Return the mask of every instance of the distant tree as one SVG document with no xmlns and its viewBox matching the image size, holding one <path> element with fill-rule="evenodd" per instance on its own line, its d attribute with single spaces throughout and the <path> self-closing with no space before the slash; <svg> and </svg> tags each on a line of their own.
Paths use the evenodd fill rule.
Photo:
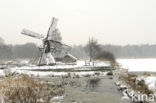
<svg viewBox="0 0 156 103">
<path fill-rule="evenodd" d="M 12 46 L 10 45 L 0 45 L 0 59 L 11 59 L 12 57 Z"/>
<path fill-rule="evenodd" d="M 28 44 L 20 45 L 16 45 L 14 46 L 12 52 L 13 50 L 13 57 L 16 58 L 36 58 L 38 55 L 39 51 L 37 46 L 35 45 L 37 44 L 31 43 L 26 43 Z"/>
<path fill-rule="evenodd" d="M 12 46 L 10 45 L 5 45 L 3 38 L 0 37 L 0 59 L 11 59 L 12 57 Z"/>
<path fill-rule="evenodd" d="M 82 58 L 83 59 L 89 57 L 86 55 L 88 55 L 85 50 L 85 47 L 81 45 L 74 45 L 70 51 L 71 54 L 78 58 Z"/>
<path fill-rule="evenodd" d="M 0 37 L 0 45 L 4 45 L 4 41 L 3 38 Z"/>
<path fill-rule="evenodd" d="M 116 45 L 101 45 L 101 47 L 104 51 L 108 51 L 113 53 L 116 58 L 156 58 L 156 45 L 142 44 L 144 45 L 128 45 L 124 46 Z"/>
<path fill-rule="evenodd" d="M 89 38 L 88 44 L 87 44 L 85 48 L 86 48 L 86 52 L 88 52 L 90 59 L 90 61 L 94 61 L 92 60 L 94 59 L 96 54 L 101 51 L 100 45 L 99 45 L 97 40 L 93 38 L 89 39 L 91 38 Z"/>
</svg>

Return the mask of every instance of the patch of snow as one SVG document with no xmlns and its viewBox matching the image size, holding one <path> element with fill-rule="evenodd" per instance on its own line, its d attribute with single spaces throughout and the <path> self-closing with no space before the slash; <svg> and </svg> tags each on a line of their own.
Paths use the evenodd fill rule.
<svg viewBox="0 0 156 103">
<path fill-rule="evenodd" d="M 85 65 L 85 61 L 77 61 L 77 66 L 84 66 Z"/>
<path fill-rule="evenodd" d="M 150 90 L 155 90 L 156 88 L 156 76 L 147 76 L 149 77 L 145 76 L 140 76 L 142 77 L 138 77 L 137 80 L 144 80 L 146 85 L 147 85 Z"/>
<path fill-rule="evenodd" d="M 19 64 L 29 64 L 29 60 L 21 60 L 20 59 Z"/>
<path fill-rule="evenodd" d="M 20 73 L 25 74 L 37 76 L 50 76 L 51 75 L 56 76 L 60 76 L 67 75 L 67 72 L 47 72 L 33 71 L 28 71 L 22 70 L 18 70 L 15 72 L 22 74 Z"/>
<path fill-rule="evenodd" d="M 60 100 L 64 98 L 64 96 L 56 96 L 51 99 L 53 100 Z"/>
<path fill-rule="evenodd" d="M 127 86 L 123 84 L 122 83 L 119 87 L 121 88 L 119 89 L 127 89 Z"/>
<path fill-rule="evenodd" d="M 110 66 L 110 62 L 108 61 L 104 61 L 106 62 L 102 61 L 95 61 L 95 66 Z"/>
<path fill-rule="evenodd" d="M 95 72 L 91 71 L 87 72 L 74 72 L 75 74 L 80 76 L 91 75 L 95 74 Z"/>
<path fill-rule="evenodd" d="M 4 70 L 0 70 L 0 76 L 4 76 L 5 75 Z"/>
</svg>

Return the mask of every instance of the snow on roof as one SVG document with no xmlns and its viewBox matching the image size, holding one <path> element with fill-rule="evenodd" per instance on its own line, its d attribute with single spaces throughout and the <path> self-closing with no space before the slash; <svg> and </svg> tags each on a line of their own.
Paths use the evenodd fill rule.
<svg viewBox="0 0 156 103">
<path fill-rule="evenodd" d="M 64 56 L 68 56 L 75 60 L 76 60 L 78 59 L 69 53 L 68 53 Z"/>
</svg>

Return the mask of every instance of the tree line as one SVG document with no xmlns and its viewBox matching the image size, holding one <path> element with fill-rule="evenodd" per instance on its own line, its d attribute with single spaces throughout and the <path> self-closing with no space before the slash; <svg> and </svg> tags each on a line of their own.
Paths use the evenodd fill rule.
<svg viewBox="0 0 156 103">
<path fill-rule="evenodd" d="M 103 51 L 110 52 L 117 58 L 156 58 L 156 44 L 152 45 L 147 44 L 137 45 L 128 45 L 124 46 L 118 45 L 104 45 L 100 44 L 100 47 Z M 88 57 L 87 52 L 86 54 L 85 47 L 87 46 L 79 45 L 74 45 L 71 51 L 75 56 L 82 58 Z"/>
<path fill-rule="evenodd" d="M 154 45 L 145 44 L 143 45 L 128 45 L 124 46 L 116 45 L 108 45 L 96 44 L 98 43 L 95 41 L 93 41 L 97 43 L 94 43 L 99 46 L 97 47 L 98 46 L 93 47 L 96 49 L 91 51 L 93 52 L 92 53 L 88 50 L 92 48 L 89 46 L 89 42 L 85 45 L 73 45 L 71 50 L 70 51 L 71 54 L 78 58 L 83 59 L 88 58 L 94 54 L 96 54 L 96 58 L 100 58 L 101 56 L 102 55 L 106 57 L 109 55 L 110 58 L 111 56 L 110 52 L 111 53 L 115 55 L 114 56 L 117 58 L 156 58 L 156 44 Z M 1 37 L 0 39 L 0 59 L 7 59 L 24 58 L 37 58 L 40 54 L 39 55 L 39 50 L 36 44 L 32 43 L 29 43 L 21 45 L 9 45 L 5 44 L 3 39 Z M 97 51 L 103 51 L 101 52 L 97 54 Z"/>
<path fill-rule="evenodd" d="M 37 47 L 34 43 L 26 43 L 28 44 L 18 45 L 0 45 L 0 59 L 9 59 L 24 58 L 36 58 L 39 52 L 38 48 Z"/>
</svg>

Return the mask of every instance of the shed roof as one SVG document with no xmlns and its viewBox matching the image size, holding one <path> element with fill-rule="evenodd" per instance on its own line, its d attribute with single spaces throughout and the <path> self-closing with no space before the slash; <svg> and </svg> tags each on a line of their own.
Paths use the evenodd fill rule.
<svg viewBox="0 0 156 103">
<path fill-rule="evenodd" d="M 64 57 L 68 56 L 75 60 L 76 60 L 78 59 L 69 53 L 67 53 Z"/>
</svg>

